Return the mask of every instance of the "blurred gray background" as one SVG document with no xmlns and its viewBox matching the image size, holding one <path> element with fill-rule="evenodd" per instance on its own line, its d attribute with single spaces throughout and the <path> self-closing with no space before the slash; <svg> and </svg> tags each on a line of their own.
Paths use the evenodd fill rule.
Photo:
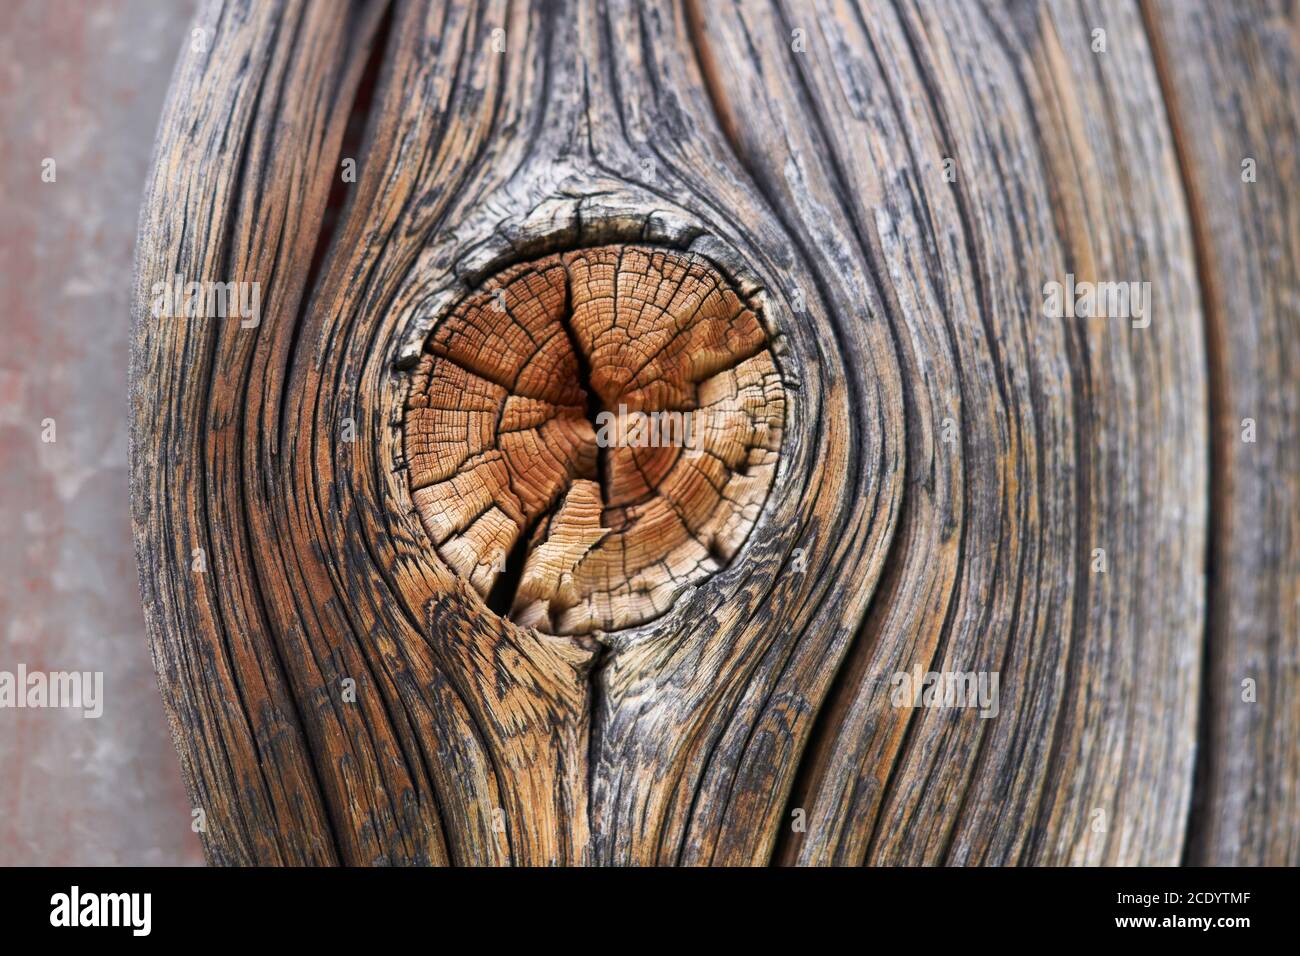
<svg viewBox="0 0 1300 956">
<path fill-rule="evenodd" d="M 0 28 L 0 528 L 0 669 L 104 671 L 104 713 L 99 719 L 84 719 L 80 711 L 0 708 L 0 865 L 77 865 L 201 863 L 201 853 L 156 686 L 144 632 L 128 512 L 126 377 L 129 329 L 128 297 L 139 202 L 162 102 L 194 5 L 193 0 L 6 1 Z M 56 419 L 56 442 L 41 442 L 42 420 Z M 55 159 L 56 182 L 41 182 L 42 160 Z"/>
</svg>

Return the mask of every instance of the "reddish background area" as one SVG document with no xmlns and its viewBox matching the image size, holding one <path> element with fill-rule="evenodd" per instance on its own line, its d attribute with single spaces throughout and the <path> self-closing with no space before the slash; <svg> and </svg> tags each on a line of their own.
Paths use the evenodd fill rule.
<svg viewBox="0 0 1300 956">
<path fill-rule="evenodd" d="M 103 671 L 105 712 L 97 721 L 70 710 L 0 709 L 0 865 L 79 865 L 200 863 L 202 858 L 155 682 L 143 625 L 128 511 L 126 379 L 132 258 L 141 193 L 164 94 L 193 9 L 193 0 L 178 1 L 6 2 L 0 33 L 0 529 L 0 669 Z M 56 419 L 56 442 L 41 442 L 42 420 Z M 42 160 L 56 160 L 56 182 L 42 182 Z"/>
</svg>

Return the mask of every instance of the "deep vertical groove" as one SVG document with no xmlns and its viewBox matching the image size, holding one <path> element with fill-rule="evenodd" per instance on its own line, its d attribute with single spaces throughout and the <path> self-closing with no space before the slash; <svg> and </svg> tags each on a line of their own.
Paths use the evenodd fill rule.
<svg viewBox="0 0 1300 956">
<path fill-rule="evenodd" d="M 237 227 L 244 195 L 244 184 L 249 166 L 254 127 L 257 123 L 263 96 L 275 58 L 282 20 L 277 18 L 267 45 L 270 54 L 264 65 L 264 71 L 257 81 L 257 86 L 244 130 L 242 145 L 230 189 L 226 197 L 229 214 L 223 226 L 220 275 L 231 276 L 234 257 L 234 231 Z M 234 665 L 235 657 L 219 594 L 214 593 L 210 598 L 216 629 L 227 658 L 231 664 L 232 681 L 239 710 L 248 728 L 251 743 L 261 765 L 265 760 L 254 722 Z M 208 435 L 204 434 L 197 442 L 197 475 L 198 489 L 196 500 L 201 503 L 202 514 L 201 523 L 206 536 L 207 554 L 211 554 L 214 565 L 216 558 L 214 543 L 217 537 L 214 531 L 210 503 L 209 486 L 210 472 Z M 220 354 L 221 326 L 214 323 L 206 344 L 209 354 L 197 417 L 198 422 L 205 423 L 209 420 L 213 384 Z M 340 848 L 326 809 L 325 825 L 337 853 Z M 274 802 L 267 791 L 265 774 L 260 774 L 264 800 L 274 809 Z M 286 698 L 293 699 L 292 688 L 286 688 Z M 294 27 L 295 39 L 302 16 Z M 250 844 L 250 852 L 256 853 L 255 844 Z M 243 816 L 243 804 L 236 809 Z M 280 78 L 280 89 L 284 80 L 283 73 Z M 277 838 L 276 849 L 282 852 Z M 311 747 L 304 748 L 310 756 Z M 275 640 L 268 642 L 274 648 Z M 299 719 L 295 710 L 294 719 Z M 249 827 L 250 836 L 254 831 Z"/>
<path fill-rule="evenodd" d="M 370 40 L 370 46 L 349 106 L 338 151 L 333 164 L 334 173 L 298 303 L 285 360 L 285 377 L 278 400 L 278 430 L 274 446 L 282 460 L 288 460 L 286 423 L 288 387 L 309 305 L 316 291 L 322 269 L 332 249 L 337 227 L 345 214 L 352 192 L 343 181 L 338 161 L 351 151 L 355 153 L 371 120 L 370 115 L 375 85 L 387 49 L 393 14 L 388 0 L 381 0 L 379 21 Z M 350 863 L 338 838 L 336 822 L 332 818 L 314 747 L 307 747 L 307 756 L 336 844 L 339 863 Z M 269 632 L 277 638 L 272 643 L 280 670 L 287 674 L 280 638 L 268 621 Z M 405 750 L 398 746 L 409 778 L 414 783 L 418 778 Z M 295 717 L 302 725 L 301 704 L 292 692 L 290 698 Z M 395 730 L 396 724 L 381 694 L 379 700 Z M 392 811 L 396 821 L 403 820 L 400 808 L 393 804 Z M 347 69 L 339 70 L 338 84 L 346 83 Z M 260 573 L 250 577 L 260 590 Z M 273 467 L 266 467 L 265 476 L 274 474 Z M 305 619 L 300 606 L 297 610 L 300 619 Z"/>
<path fill-rule="evenodd" d="M 602 399 L 592 384 L 592 371 L 591 360 L 573 328 L 573 314 L 572 278 L 567 267 L 564 271 L 565 279 L 565 300 L 558 315 L 558 324 L 568 343 L 577 367 L 578 385 L 585 397 L 586 415 L 594 431 L 599 431 L 599 416 L 604 409 Z M 596 453 L 597 482 L 600 487 L 603 502 L 608 504 L 610 491 L 608 470 L 607 449 L 597 446 Z M 621 258 L 615 271 L 617 275 L 621 273 Z M 617 298 L 612 312 L 617 316 Z M 617 282 L 614 293 L 617 297 Z"/>
</svg>

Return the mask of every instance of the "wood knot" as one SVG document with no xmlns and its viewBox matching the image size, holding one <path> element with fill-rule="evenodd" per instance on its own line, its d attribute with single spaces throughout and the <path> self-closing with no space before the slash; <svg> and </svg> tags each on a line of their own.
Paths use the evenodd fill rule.
<svg viewBox="0 0 1300 956">
<path fill-rule="evenodd" d="M 432 331 L 413 376 L 404 416 L 404 444 L 414 502 L 441 558 L 477 590 L 495 612 L 549 633 L 574 634 L 640 625 L 666 612 L 683 589 L 721 570 L 736 554 L 758 518 L 774 478 L 785 415 L 785 394 L 766 334 L 755 315 L 708 259 L 687 252 L 640 245 L 609 245 L 557 254 L 506 268 L 458 303 Z"/>
</svg>

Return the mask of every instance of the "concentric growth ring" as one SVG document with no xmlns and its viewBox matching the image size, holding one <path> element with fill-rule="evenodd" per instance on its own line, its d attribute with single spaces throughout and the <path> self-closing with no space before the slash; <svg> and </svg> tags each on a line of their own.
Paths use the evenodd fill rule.
<svg viewBox="0 0 1300 956">
<path fill-rule="evenodd" d="M 785 414 L 785 394 L 765 332 L 754 314 L 708 259 L 681 251 L 638 245 L 610 245 L 558 254 L 509 267 L 461 301 L 434 329 L 415 372 L 404 415 L 404 444 L 414 502 L 441 558 L 483 595 L 495 611 L 550 633 L 608 631 L 644 623 L 666 612 L 683 589 L 715 573 L 731 560 L 753 527 L 774 479 Z"/>
</svg>

